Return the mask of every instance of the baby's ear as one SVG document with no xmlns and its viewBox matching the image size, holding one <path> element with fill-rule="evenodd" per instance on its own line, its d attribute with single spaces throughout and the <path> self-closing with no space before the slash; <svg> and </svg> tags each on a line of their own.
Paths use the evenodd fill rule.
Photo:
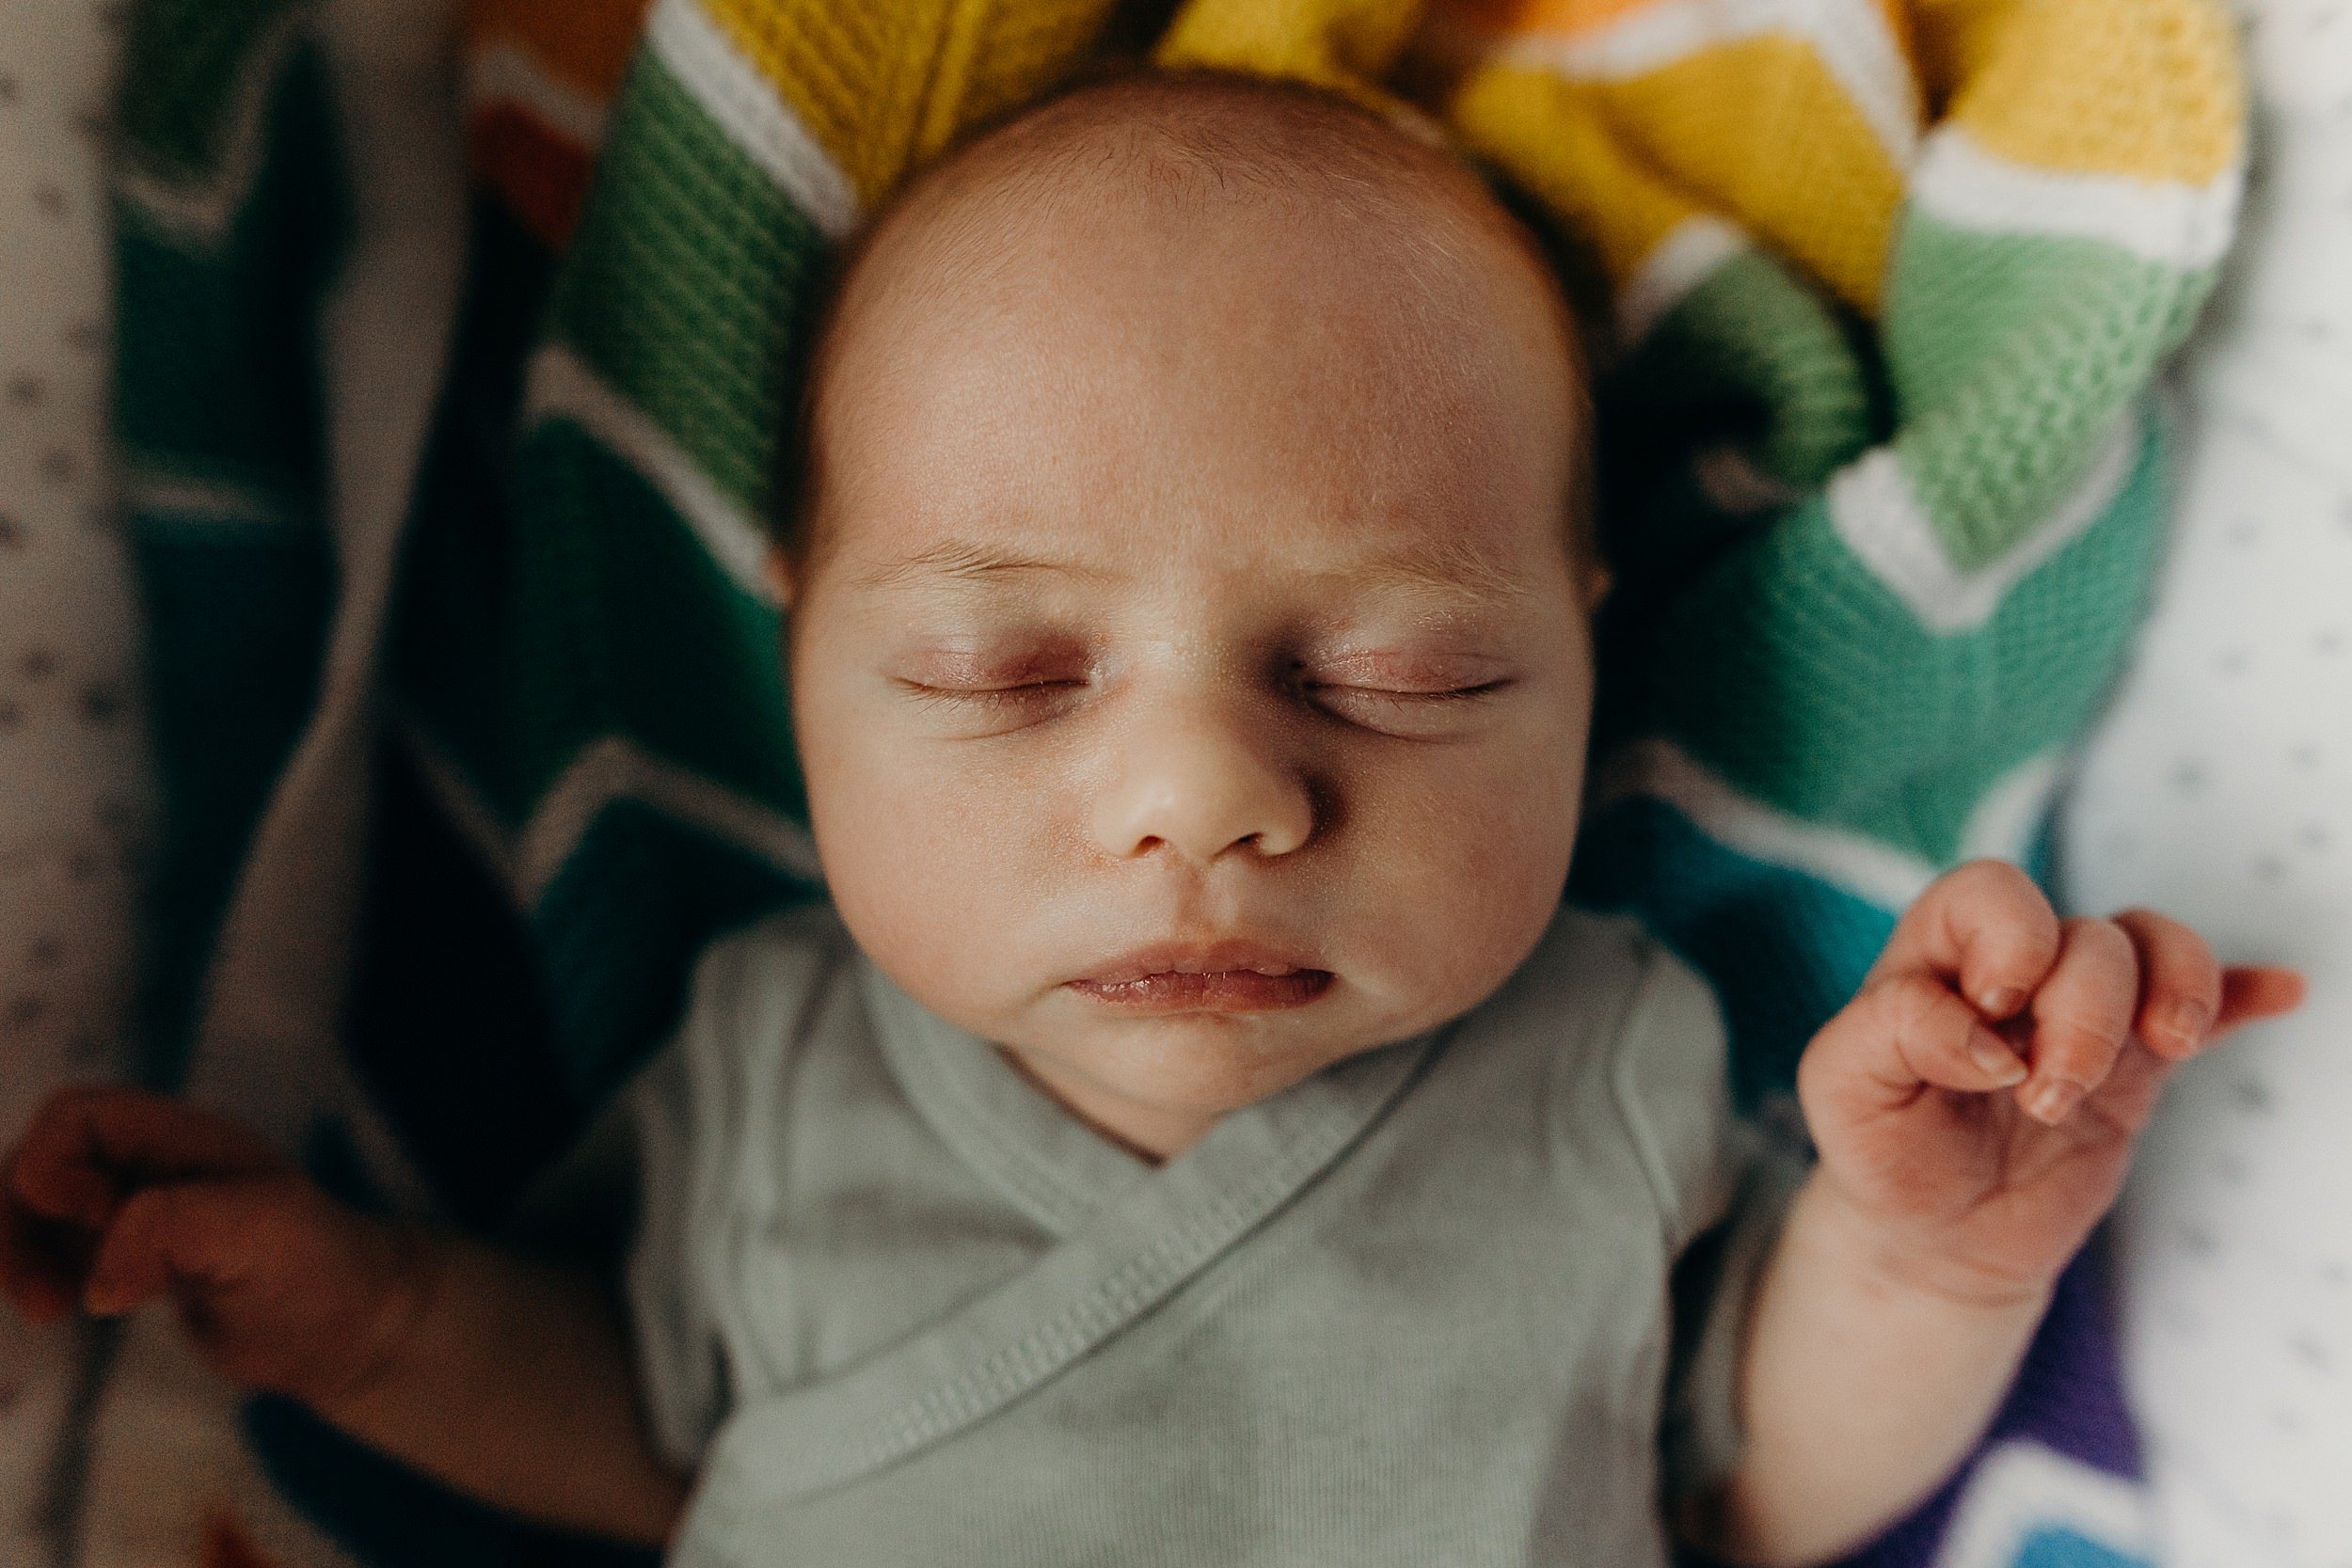
<svg viewBox="0 0 2352 1568">
<path fill-rule="evenodd" d="M 1581 588 L 1584 610 L 1589 615 L 1597 612 L 1605 601 L 1614 586 L 1613 575 L 1607 566 L 1596 560 L 1587 562 L 1581 568 Z"/>
<path fill-rule="evenodd" d="M 773 593 L 780 608 L 788 612 L 792 606 L 796 586 L 796 569 L 789 553 L 780 546 L 771 546 L 763 558 L 763 576 Z"/>
</svg>

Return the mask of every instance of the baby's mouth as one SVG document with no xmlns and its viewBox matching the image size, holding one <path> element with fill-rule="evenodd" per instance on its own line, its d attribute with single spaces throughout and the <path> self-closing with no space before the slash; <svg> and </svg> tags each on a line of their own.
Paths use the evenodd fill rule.
<svg viewBox="0 0 2352 1568">
<path fill-rule="evenodd" d="M 1327 970 L 1301 969 L 1273 974 L 1247 968 L 1192 972 L 1161 971 L 1117 980 L 1088 978 L 1069 982 L 1069 989 L 1122 1010 L 1142 1012 L 1275 1010 L 1303 1006 L 1320 997 L 1335 978 Z"/>
<path fill-rule="evenodd" d="M 1336 978 L 1331 972 L 1293 962 L 1290 958 L 1248 943 L 1229 942 L 1204 946 L 1166 945 L 1139 951 L 1107 964 L 1100 972 L 1066 983 L 1069 990 L 1120 1010 L 1132 1012 L 1259 1011 L 1296 1007 L 1311 1003 L 1327 991 Z"/>
</svg>

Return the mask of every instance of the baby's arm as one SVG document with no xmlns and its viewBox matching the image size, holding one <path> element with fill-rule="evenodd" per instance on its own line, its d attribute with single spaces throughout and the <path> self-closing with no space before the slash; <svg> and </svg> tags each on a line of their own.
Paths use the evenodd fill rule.
<svg viewBox="0 0 2352 1568">
<path fill-rule="evenodd" d="M 663 1542 L 682 1505 L 686 1481 L 658 1460 L 644 1432 L 617 1313 L 592 1279 L 361 1214 L 335 1202 L 246 1131 L 177 1102 L 126 1089 L 84 1089 L 58 1095 L 39 1115 L 0 1177 L 0 1291 L 36 1320 L 81 1308 L 110 1315 L 169 1295 L 199 1353 L 236 1383 L 294 1398 L 353 1436 L 484 1501 L 556 1526 L 649 1544 Z"/>
<path fill-rule="evenodd" d="M 2120 1192 L 2134 1144 L 2170 1069 L 2236 1024 L 2295 1006 L 2301 982 L 2283 971 L 2220 969 L 2194 931 L 2148 912 L 2060 923 L 2033 883 L 2012 868 L 1986 862 L 1947 876 L 1910 910 L 1859 996 L 1810 1045 L 1798 1086 L 1820 1157 L 1765 1269 L 1747 1338 L 1740 1400 L 1747 1440 L 1740 1465 L 1696 1530 L 1711 1547 L 1742 1563 L 1808 1563 L 1838 1557 L 1910 1509 L 1945 1480 L 1986 1427 L 2048 1302 L 2057 1277 Z"/>
</svg>

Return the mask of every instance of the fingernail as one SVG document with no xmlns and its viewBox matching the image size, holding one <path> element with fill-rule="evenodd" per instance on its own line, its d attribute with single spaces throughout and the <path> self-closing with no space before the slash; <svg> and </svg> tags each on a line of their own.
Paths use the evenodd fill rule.
<svg viewBox="0 0 2352 1568">
<path fill-rule="evenodd" d="M 2169 1016 L 2171 1029 L 2184 1045 L 2193 1049 L 2205 1041 L 2213 1021 L 2211 1010 L 2196 1001 L 2184 1001 L 2174 1005 Z"/>
<path fill-rule="evenodd" d="M 2028 1074 L 2028 1069 L 2013 1051 L 1989 1031 L 1977 1030 L 1970 1039 L 1968 1050 L 1972 1062 L 1986 1077 L 1994 1087 L 2006 1087 L 2022 1082 Z"/>
<path fill-rule="evenodd" d="M 2069 1082 L 2053 1080 L 2028 1092 L 2026 1107 L 2029 1114 L 2045 1124 L 2055 1126 L 2062 1121 L 2084 1097 L 2085 1091 L 2081 1085 Z"/>
<path fill-rule="evenodd" d="M 1996 987 L 1984 993 L 1980 1005 L 1982 1009 L 1997 1019 L 2006 1019 L 2015 1014 L 2022 1006 L 2026 999 L 2026 993 L 2022 989 L 2014 987 Z"/>
</svg>

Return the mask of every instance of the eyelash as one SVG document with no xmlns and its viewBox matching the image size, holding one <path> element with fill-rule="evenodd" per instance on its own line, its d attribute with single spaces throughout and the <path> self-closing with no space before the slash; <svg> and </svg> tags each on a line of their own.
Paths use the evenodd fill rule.
<svg viewBox="0 0 2352 1568">
<path fill-rule="evenodd" d="M 1012 705 L 1035 695 L 1079 688 L 1088 683 L 1081 680 L 1026 682 L 1002 687 L 960 688 L 936 686 L 901 679 L 900 687 L 920 700 L 935 704 L 974 704 L 995 706 Z"/>
<path fill-rule="evenodd" d="M 1409 702 L 1455 703 L 1480 698 L 1497 693 L 1511 684 L 1507 680 L 1498 679 L 1465 687 L 1426 690 L 1406 690 L 1341 683 L 1307 683 L 1304 689 L 1310 691 L 1333 691 L 1353 693 L 1380 699 Z"/>
<path fill-rule="evenodd" d="M 1085 680 L 1038 681 L 993 688 L 951 688 L 902 680 L 900 686 L 918 699 L 930 705 L 1003 709 L 1025 706 L 1040 696 L 1084 688 Z M 1299 689 L 1311 698 L 1322 700 L 1322 694 L 1329 693 L 1397 704 L 1444 705 L 1469 703 L 1498 693 L 1512 684 L 1505 678 L 1463 687 L 1430 690 L 1406 690 L 1333 682 L 1302 682 Z"/>
</svg>

